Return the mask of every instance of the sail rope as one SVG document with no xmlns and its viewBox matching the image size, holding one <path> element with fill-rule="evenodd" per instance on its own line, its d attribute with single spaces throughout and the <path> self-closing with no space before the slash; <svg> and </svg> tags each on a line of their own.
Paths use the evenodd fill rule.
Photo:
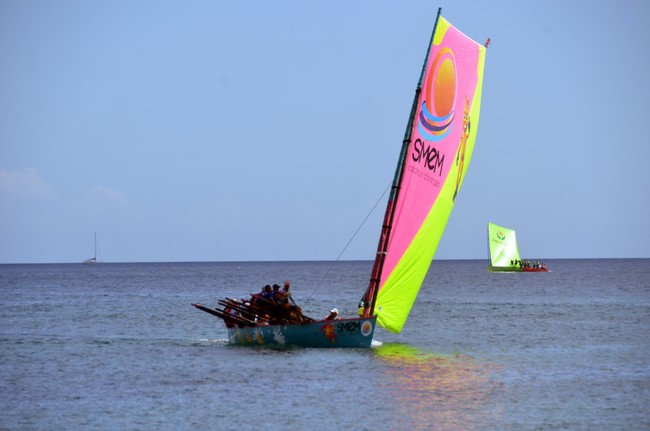
<svg viewBox="0 0 650 431">
<path fill-rule="evenodd" d="M 386 188 L 370 210 L 350 239 L 334 261 L 332 263 L 328 269 L 307 299 L 306 302 L 309 302 L 316 291 L 321 287 L 328 275 L 336 264 L 338 263 L 341 257 L 352 242 L 361 229 L 365 224 L 371 215 L 376 209 L 378 205 L 391 187 L 392 183 L 390 183 Z"/>
</svg>

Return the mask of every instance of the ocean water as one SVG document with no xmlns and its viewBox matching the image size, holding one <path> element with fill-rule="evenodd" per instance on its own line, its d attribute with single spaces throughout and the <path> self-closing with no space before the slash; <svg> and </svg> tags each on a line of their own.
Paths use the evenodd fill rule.
<svg viewBox="0 0 650 431">
<path fill-rule="evenodd" d="M 175 430 L 180 429 L 245 430 L 650 430 L 650 259 L 547 260 L 551 273 L 488 274 L 485 261 L 434 261 L 402 334 L 393 334 L 378 328 L 374 338 L 384 344 L 368 349 L 274 349 L 228 346 L 223 322 L 190 306 L 193 301 L 213 306 L 221 297 L 245 297 L 267 284 L 291 279 L 295 298 L 311 317 L 323 317 L 332 306 L 351 316 L 367 284 L 372 262 L 291 262 L 116 264 L 0 265 L 0 430 Z"/>
</svg>

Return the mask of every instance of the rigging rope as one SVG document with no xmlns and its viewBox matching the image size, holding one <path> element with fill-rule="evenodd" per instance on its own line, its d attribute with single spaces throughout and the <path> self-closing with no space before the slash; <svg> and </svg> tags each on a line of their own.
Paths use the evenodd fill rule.
<svg viewBox="0 0 650 431">
<path fill-rule="evenodd" d="M 339 254 L 335 261 L 330 266 L 320 281 L 307 299 L 306 303 L 310 301 L 315 292 L 321 287 L 325 279 L 328 275 L 332 269 L 339 261 L 341 257 L 361 229 L 367 221 L 370 216 L 375 210 L 380 201 L 381 201 L 389 189 L 391 189 L 392 181 L 388 186 L 383 192 L 359 226 L 348 242 L 343 249 Z"/>
</svg>

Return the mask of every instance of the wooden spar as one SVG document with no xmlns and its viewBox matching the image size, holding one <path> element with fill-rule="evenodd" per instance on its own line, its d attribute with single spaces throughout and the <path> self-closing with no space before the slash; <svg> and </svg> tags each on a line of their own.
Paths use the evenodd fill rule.
<svg viewBox="0 0 650 431">
<path fill-rule="evenodd" d="M 438 11 L 418 82 L 408 121 L 392 186 L 390 196 L 388 200 L 386 211 L 378 245 L 375 261 L 367 290 L 362 299 L 363 309 L 363 317 L 369 317 L 374 315 L 375 305 L 381 281 L 381 276 L 390 238 L 394 216 L 395 209 L 401 186 L 401 182 L 404 170 L 407 152 L 410 146 L 413 126 L 429 56 L 435 33 L 441 12 L 441 7 Z"/>
<path fill-rule="evenodd" d="M 236 315 L 227 313 L 222 310 L 205 307 L 199 304 L 192 304 L 197 308 L 208 313 L 218 317 L 222 319 L 227 323 L 234 323 L 240 326 L 255 326 L 255 322 L 245 318 L 240 315 Z"/>
<path fill-rule="evenodd" d="M 254 326 L 257 324 L 254 322 L 244 318 L 242 316 L 230 314 L 218 309 L 214 309 L 198 304 L 193 303 L 192 305 L 198 309 L 213 315 L 222 319 L 226 322 L 232 322 L 238 324 L 241 326 Z"/>
<path fill-rule="evenodd" d="M 227 298 L 226 300 L 219 300 L 218 303 L 224 307 L 224 311 L 229 308 L 234 310 L 238 312 L 242 316 L 255 323 L 255 317 L 256 317 L 255 313 L 250 310 L 249 306 L 245 306 L 245 305 L 238 302 L 238 301 Z"/>
<path fill-rule="evenodd" d="M 223 319 L 227 327 L 237 326 L 241 328 L 245 327 L 275 325 L 306 324 L 316 322 L 316 320 L 304 315 L 300 307 L 289 303 L 278 303 L 255 294 L 248 300 L 240 300 L 228 298 L 218 300 L 218 305 L 223 308 L 214 308 L 206 307 L 200 304 L 192 304 L 195 308 Z"/>
<path fill-rule="evenodd" d="M 259 316 L 269 315 L 268 323 L 272 324 L 304 323 L 316 321 L 316 320 L 302 314 L 301 308 L 291 305 L 288 307 L 267 299 L 259 297 L 244 307 L 248 309 L 247 312 Z"/>
<path fill-rule="evenodd" d="M 301 308 L 293 306 L 286 307 L 269 300 L 257 297 L 255 301 L 243 303 L 237 300 L 227 298 L 224 300 L 218 300 L 218 304 L 224 309 L 206 307 L 200 304 L 192 304 L 193 306 L 202 311 L 206 312 L 222 319 L 227 323 L 232 323 L 239 327 L 264 325 L 265 324 L 274 325 L 303 324 L 317 321 L 316 320 L 302 314 Z M 231 310 L 235 312 L 234 314 L 226 310 Z"/>
<path fill-rule="evenodd" d="M 218 300 L 219 304 L 227 308 L 230 308 L 236 311 L 241 315 L 246 316 L 251 320 L 257 324 L 261 321 L 271 324 L 297 323 L 278 315 L 275 311 L 264 307 L 261 307 L 254 303 L 249 303 L 243 304 L 233 303 L 232 300 L 225 301 L 223 300 Z M 262 300 L 259 297 L 257 301 Z M 268 315 L 268 319 L 264 317 Z"/>
</svg>

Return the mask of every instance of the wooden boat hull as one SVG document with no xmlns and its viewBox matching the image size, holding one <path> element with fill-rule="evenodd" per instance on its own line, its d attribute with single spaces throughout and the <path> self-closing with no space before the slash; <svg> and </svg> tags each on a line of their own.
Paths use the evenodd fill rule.
<svg viewBox="0 0 650 431">
<path fill-rule="evenodd" d="M 548 272 L 548 269 L 544 268 L 540 268 L 524 267 L 525 268 L 517 267 L 496 267 L 491 265 L 487 267 L 489 272 Z"/>
<path fill-rule="evenodd" d="M 491 272 L 522 272 L 522 268 L 521 267 L 517 267 L 511 266 L 505 267 L 491 266 L 492 265 L 488 266 L 488 271 Z"/>
<path fill-rule="evenodd" d="M 376 316 L 369 318 L 355 318 L 330 321 L 319 321 L 302 324 L 297 324 L 228 328 L 228 338 L 229 344 L 237 345 L 268 346 L 280 347 L 285 346 L 293 346 L 327 348 L 336 348 L 349 347 L 366 348 L 371 346 L 376 323 Z"/>
</svg>

